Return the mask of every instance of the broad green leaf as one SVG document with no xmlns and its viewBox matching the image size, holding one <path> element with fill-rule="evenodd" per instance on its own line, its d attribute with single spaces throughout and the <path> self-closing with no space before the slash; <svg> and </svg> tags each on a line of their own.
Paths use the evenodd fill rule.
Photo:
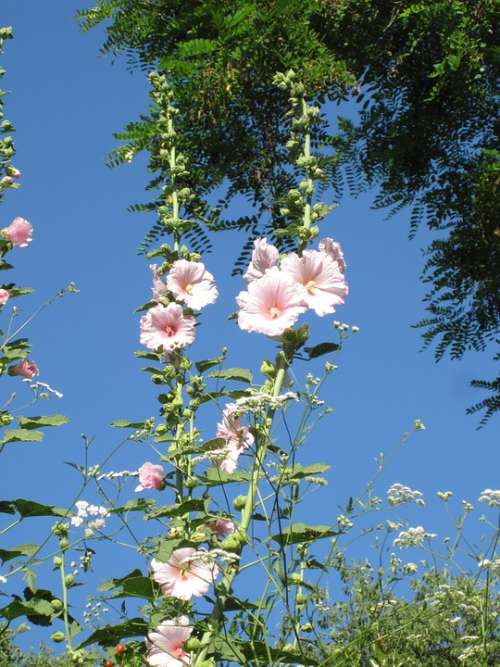
<svg viewBox="0 0 500 667">
<path fill-rule="evenodd" d="M 143 637 L 147 634 L 148 628 L 147 623 L 141 618 L 134 618 L 117 625 L 108 625 L 101 628 L 92 633 L 84 642 L 80 644 L 78 648 L 83 648 L 96 643 L 103 647 L 115 646 L 117 643 L 126 638 L 139 636 Z"/>
<path fill-rule="evenodd" d="M 211 358 L 213 359 L 202 360 L 195 363 L 196 368 L 200 374 L 211 368 L 218 365 L 222 364 L 226 358 L 226 354 L 222 354 L 217 357 Z"/>
<path fill-rule="evenodd" d="M 297 523 L 285 529 L 279 534 L 273 536 L 272 539 L 284 546 L 292 544 L 310 542 L 339 534 L 337 531 L 331 530 L 329 526 L 319 525 L 308 525 L 301 523 Z"/>
<path fill-rule="evenodd" d="M 200 480 L 203 485 L 210 486 L 215 486 L 224 484 L 248 482 L 251 478 L 252 472 L 243 470 L 232 473 L 227 473 L 215 467 L 207 469 L 205 476 Z"/>
<path fill-rule="evenodd" d="M 4 563 L 15 558 L 22 556 L 32 556 L 39 549 L 39 545 L 35 544 L 23 544 L 12 547 L 10 550 L 0 549 L 0 560 Z"/>
<path fill-rule="evenodd" d="M 121 419 L 119 420 L 115 420 L 111 422 L 111 426 L 117 428 L 128 428 L 136 430 L 141 430 L 147 428 L 147 422 L 134 422 L 127 420 Z"/>
<path fill-rule="evenodd" d="M 124 577 L 117 579 L 112 579 L 107 581 L 99 587 L 99 590 L 104 592 L 116 589 L 112 594 L 112 598 L 131 597 L 137 597 L 152 600 L 157 597 L 151 579 L 143 575 L 139 569 L 136 569 Z"/>
<path fill-rule="evenodd" d="M 0 444 L 5 444 L 17 442 L 41 442 L 44 436 L 42 432 L 38 431 L 31 431 L 19 429 L 7 429 L 4 433 Z"/>
<path fill-rule="evenodd" d="M 124 505 L 119 507 L 115 507 L 109 511 L 113 513 L 118 513 L 134 511 L 145 511 L 149 510 L 156 505 L 156 500 L 152 499 L 147 499 L 139 497 L 140 498 L 135 498 L 128 501 Z"/>
<path fill-rule="evenodd" d="M 4 500 L 0 501 L 0 513 L 13 514 L 17 511 L 23 518 L 39 516 L 67 516 L 68 512 L 67 510 L 54 506 L 41 504 L 34 501 L 23 499 L 17 499 L 15 500 Z"/>
<path fill-rule="evenodd" d="M 251 371 L 247 369 L 241 368 L 229 368 L 225 369 L 216 371 L 212 371 L 208 373 L 208 376 L 212 378 L 218 378 L 228 380 L 232 380 L 241 381 L 247 383 L 251 383 L 253 379 L 253 375 Z"/>
<path fill-rule="evenodd" d="M 24 417 L 19 417 L 18 421 L 22 429 L 27 429 L 29 430 L 41 427 L 53 427 L 65 425 L 70 421 L 65 415 L 55 414 L 57 415 Z"/>
<path fill-rule="evenodd" d="M 311 347 L 305 347 L 304 350 L 309 356 L 309 359 L 313 359 L 332 352 L 339 350 L 340 346 L 337 344 L 328 342 L 324 342 Z"/>
<path fill-rule="evenodd" d="M 159 518 L 164 516 L 171 517 L 181 516 L 189 512 L 206 512 L 210 499 L 190 499 L 178 504 L 166 505 L 153 510 L 144 515 L 146 520 Z"/>
</svg>

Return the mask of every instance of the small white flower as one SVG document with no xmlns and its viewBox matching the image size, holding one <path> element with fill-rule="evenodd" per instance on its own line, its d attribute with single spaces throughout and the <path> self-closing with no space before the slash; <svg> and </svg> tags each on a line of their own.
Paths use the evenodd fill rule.
<svg viewBox="0 0 500 667">
<path fill-rule="evenodd" d="M 420 505 L 426 504 L 423 499 L 423 495 L 420 491 L 412 489 L 399 483 L 395 483 L 387 490 L 387 497 L 390 504 L 394 506 L 408 502 L 414 502 Z"/>
<path fill-rule="evenodd" d="M 393 545 L 402 548 L 418 547 L 423 545 L 425 539 L 436 537 L 436 534 L 426 532 L 422 526 L 411 527 L 406 530 L 401 532 L 398 537 L 394 540 Z"/>
<path fill-rule="evenodd" d="M 479 502 L 485 502 L 491 507 L 500 507 L 500 490 L 484 489 L 479 498 Z"/>
<path fill-rule="evenodd" d="M 4 576 L 0 575 L 0 583 L 2 584 L 6 584 L 7 582 L 7 578 Z"/>
<path fill-rule="evenodd" d="M 80 527 L 82 524 L 84 520 L 85 519 L 81 516 L 77 515 L 78 516 L 73 516 L 71 519 L 71 524 L 75 527 Z"/>
</svg>

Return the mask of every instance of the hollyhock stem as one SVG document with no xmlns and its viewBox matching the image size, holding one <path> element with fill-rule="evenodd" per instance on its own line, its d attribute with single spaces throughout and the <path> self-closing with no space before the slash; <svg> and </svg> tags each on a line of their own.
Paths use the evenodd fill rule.
<svg viewBox="0 0 500 667">
<path fill-rule="evenodd" d="M 66 581 L 65 568 L 65 564 L 64 551 L 62 550 L 60 558 L 60 567 L 59 565 L 60 573 L 62 590 L 63 600 L 63 618 L 65 630 L 66 640 L 66 644 L 69 652 L 73 651 L 72 650 L 72 645 L 70 629 L 69 625 L 68 612 L 68 593 Z"/>
<path fill-rule="evenodd" d="M 263 440 L 260 449 L 258 446 L 255 458 L 254 468 L 239 526 L 239 532 L 246 537 L 253 512 L 255 495 L 258 485 L 261 468 L 264 462 L 270 439 L 270 431 Z M 272 395 L 274 399 L 280 394 L 289 362 L 282 350 L 277 356 L 276 373 Z M 222 619 L 227 596 L 224 592 L 218 596 L 209 620 L 216 626 Z M 198 667 L 206 657 L 208 650 L 208 644 L 215 628 L 213 630 L 205 632 L 201 641 L 203 647 L 192 663 L 192 667 Z M 233 581 L 240 570 L 236 564 L 229 568 L 219 588 L 223 591 L 229 591 Z M 276 409 L 270 408 L 267 418 L 270 430 Z"/>
</svg>

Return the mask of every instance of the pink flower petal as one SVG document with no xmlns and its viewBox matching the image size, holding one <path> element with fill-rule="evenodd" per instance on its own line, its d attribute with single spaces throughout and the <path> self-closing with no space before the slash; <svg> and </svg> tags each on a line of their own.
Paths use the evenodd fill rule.
<svg viewBox="0 0 500 667">
<path fill-rule="evenodd" d="M 194 318 L 184 316 L 181 305 L 171 302 L 168 306 L 158 305 L 148 310 L 147 314 L 142 317 L 140 326 L 141 330 L 140 337 L 140 342 L 150 349 L 155 350 L 162 347 L 165 352 L 173 351 L 176 348 L 185 346 L 193 342 L 195 335 L 195 322 Z"/>
<path fill-rule="evenodd" d="M 190 308 L 194 310 L 200 310 L 206 305 L 214 303 L 217 299 L 218 293 L 213 275 L 206 270 L 204 264 L 200 262 L 193 262 L 182 259 L 174 262 L 167 279 L 167 287 L 175 296 L 179 300 L 183 301 Z"/>
</svg>

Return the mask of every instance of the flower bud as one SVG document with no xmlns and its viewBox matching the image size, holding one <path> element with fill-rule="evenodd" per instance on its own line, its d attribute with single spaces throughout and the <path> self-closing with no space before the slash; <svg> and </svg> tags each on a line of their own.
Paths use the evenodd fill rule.
<svg viewBox="0 0 500 667">
<path fill-rule="evenodd" d="M 67 574 L 65 577 L 65 582 L 66 586 L 70 586 L 73 584 L 74 580 L 74 578 L 72 574 Z"/>
<path fill-rule="evenodd" d="M 237 510 L 241 510 L 245 507 L 246 503 L 246 496 L 242 495 L 238 495 L 233 501 L 233 507 Z"/>
<path fill-rule="evenodd" d="M 64 632 L 60 631 L 55 631 L 57 632 L 52 633 L 50 637 L 54 642 L 59 643 L 63 642 L 65 640 L 65 636 Z"/>
<path fill-rule="evenodd" d="M 199 649 L 201 645 L 201 643 L 199 639 L 195 637 L 190 637 L 185 644 L 185 647 L 188 652 L 193 651 L 195 651 Z"/>
<path fill-rule="evenodd" d="M 58 612 L 62 610 L 63 608 L 63 604 L 61 600 L 57 599 L 54 599 L 49 602 L 54 610 L 54 611 Z"/>
</svg>

